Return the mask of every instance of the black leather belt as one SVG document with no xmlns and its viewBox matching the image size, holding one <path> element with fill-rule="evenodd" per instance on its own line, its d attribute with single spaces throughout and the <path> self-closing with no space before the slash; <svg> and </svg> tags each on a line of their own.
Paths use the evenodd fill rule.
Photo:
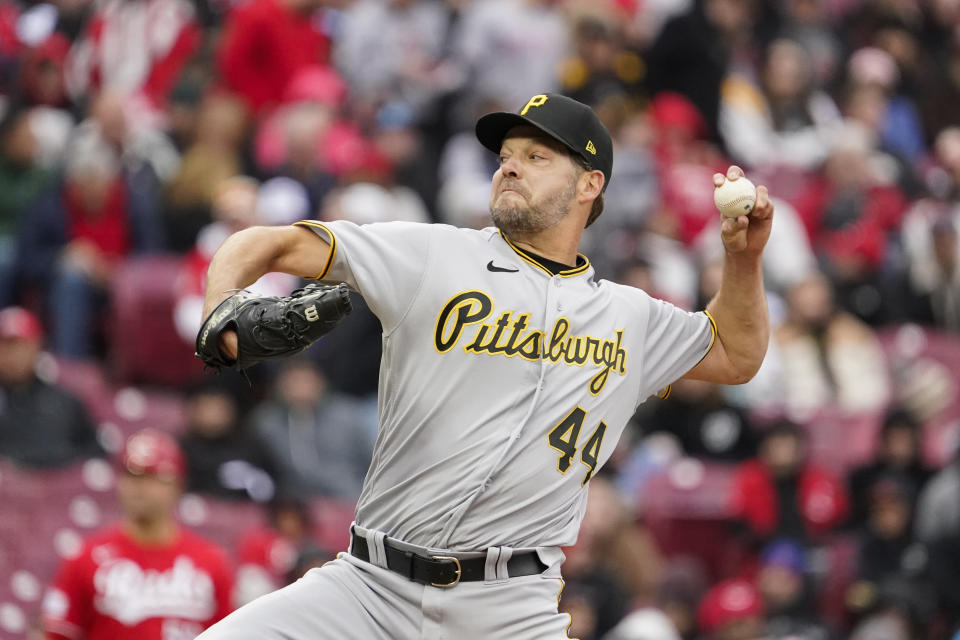
<svg viewBox="0 0 960 640">
<path fill-rule="evenodd" d="M 453 587 L 460 582 L 485 580 L 486 557 L 462 559 L 450 556 L 425 556 L 392 546 L 390 538 L 384 538 L 384 546 L 387 564 L 387 568 L 409 579 L 422 584 L 445 588 Z M 547 567 L 539 558 L 536 552 L 526 552 L 512 556 L 507 563 L 507 572 L 510 577 L 541 574 Z M 352 533 L 351 554 L 366 562 L 370 561 L 369 549 L 365 538 Z"/>
</svg>

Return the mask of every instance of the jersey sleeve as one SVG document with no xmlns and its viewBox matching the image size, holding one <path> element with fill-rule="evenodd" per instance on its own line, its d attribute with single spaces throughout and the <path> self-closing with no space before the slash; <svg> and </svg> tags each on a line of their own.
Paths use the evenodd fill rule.
<svg viewBox="0 0 960 640">
<path fill-rule="evenodd" d="M 93 586 L 92 581 L 92 566 L 86 553 L 64 563 L 54 581 L 45 593 L 42 605 L 42 619 L 46 638 L 60 640 L 64 638 L 71 640 L 78 640 L 85 638 L 91 623 Z"/>
<path fill-rule="evenodd" d="M 641 360 L 643 368 L 643 387 L 639 396 L 640 403 L 654 393 L 665 398 L 669 393 L 669 386 L 699 363 L 709 351 L 716 337 L 716 327 L 711 317 L 705 312 L 691 312 L 683 310 L 667 302 L 647 296 L 649 309 L 645 342 Z"/>
<path fill-rule="evenodd" d="M 312 230 L 330 244 L 330 251 L 325 268 L 315 279 L 343 282 L 361 294 L 369 307 L 380 320 L 387 333 L 398 325 L 414 299 L 425 276 L 430 254 L 432 226 L 428 224 L 404 222 L 390 222 L 359 225 L 343 220 L 322 223 L 306 219 L 295 224 Z"/>
</svg>

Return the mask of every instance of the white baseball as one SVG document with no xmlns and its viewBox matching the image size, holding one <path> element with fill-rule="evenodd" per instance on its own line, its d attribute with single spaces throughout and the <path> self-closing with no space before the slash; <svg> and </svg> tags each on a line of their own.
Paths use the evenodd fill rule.
<svg viewBox="0 0 960 640">
<path fill-rule="evenodd" d="M 756 200 L 756 189 L 753 183 L 745 177 L 741 177 L 735 180 L 725 180 L 721 186 L 715 188 L 714 197 L 715 204 L 722 216 L 734 218 L 748 214 L 754 207 Z"/>
</svg>

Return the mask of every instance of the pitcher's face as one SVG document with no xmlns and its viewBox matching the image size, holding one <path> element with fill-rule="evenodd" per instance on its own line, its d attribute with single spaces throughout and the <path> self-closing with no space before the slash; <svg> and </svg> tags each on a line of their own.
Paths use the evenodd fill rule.
<svg viewBox="0 0 960 640">
<path fill-rule="evenodd" d="M 567 216 L 574 201 L 579 171 L 566 148 L 533 127 L 522 126 L 511 129 L 503 141 L 499 157 L 500 166 L 493 176 L 490 209 L 494 224 L 508 235 L 524 235 L 535 234 L 555 226 Z"/>
</svg>

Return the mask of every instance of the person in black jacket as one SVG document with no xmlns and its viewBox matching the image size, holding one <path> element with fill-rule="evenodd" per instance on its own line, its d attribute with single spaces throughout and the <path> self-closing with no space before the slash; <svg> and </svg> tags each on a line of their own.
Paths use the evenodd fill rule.
<svg viewBox="0 0 960 640">
<path fill-rule="evenodd" d="M 273 467 L 263 445 L 245 429 L 240 419 L 240 411 L 237 400 L 228 388 L 214 381 L 195 388 L 190 392 L 186 430 L 179 442 L 185 455 L 188 473 L 188 490 L 227 499 L 253 500 L 257 502 L 269 502 L 275 495 Z"/>
<path fill-rule="evenodd" d="M 44 468 L 63 466 L 82 458 L 102 455 L 103 451 L 98 443 L 94 426 L 84 405 L 75 397 L 61 388 L 44 382 L 37 377 L 35 370 L 43 336 L 41 325 L 30 312 L 18 307 L 9 307 L 0 311 L 0 456 L 26 466 Z"/>
<path fill-rule="evenodd" d="M 877 449 L 873 461 L 854 470 L 849 476 L 849 488 L 852 505 L 851 524 L 856 527 L 864 525 L 867 519 L 871 487 L 882 478 L 892 478 L 898 480 L 915 499 L 931 476 L 933 471 L 923 462 L 921 448 L 921 424 L 913 415 L 904 409 L 894 408 L 887 413 L 882 426 Z"/>
<path fill-rule="evenodd" d="M 753 0 L 696 0 L 688 11 L 669 20 L 646 53 L 647 73 L 646 82 L 651 95 L 666 91 L 679 93 L 687 97 L 697 108 L 706 121 L 713 141 L 720 141 L 719 120 L 721 86 L 734 59 L 757 57 L 769 35 L 775 28 L 773 15 L 766 3 Z"/>
</svg>

